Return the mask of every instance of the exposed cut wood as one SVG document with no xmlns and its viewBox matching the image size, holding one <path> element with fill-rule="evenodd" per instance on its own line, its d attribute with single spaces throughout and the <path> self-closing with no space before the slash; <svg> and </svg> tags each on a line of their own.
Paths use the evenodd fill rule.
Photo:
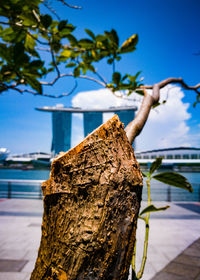
<svg viewBox="0 0 200 280">
<path fill-rule="evenodd" d="M 38 257 L 30 280 L 51 279 L 67 280 L 98 279 L 127 279 L 135 240 L 136 222 L 141 200 L 142 184 L 142 176 L 131 145 L 129 143 L 122 125 L 117 116 L 114 117 L 94 131 L 77 146 L 54 160 L 49 180 L 42 185 L 44 197 L 44 211 L 41 242 Z"/>
</svg>

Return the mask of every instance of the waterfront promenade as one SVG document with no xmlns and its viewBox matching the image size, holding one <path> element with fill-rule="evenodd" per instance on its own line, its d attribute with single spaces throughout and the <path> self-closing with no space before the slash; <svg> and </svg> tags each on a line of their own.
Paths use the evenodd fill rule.
<svg viewBox="0 0 200 280">
<path fill-rule="evenodd" d="M 150 235 L 148 257 L 143 280 L 166 280 L 164 279 L 173 280 L 200 279 L 200 249 L 200 242 L 196 240 L 200 239 L 200 203 L 194 202 L 180 202 L 174 203 L 160 202 L 156 202 L 155 206 L 163 206 L 167 204 L 172 206 L 164 212 L 158 212 L 151 215 L 150 226 Z M 24 199 L 2 199 L 0 202 L 0 280 L 28 280 L 34 265 L 40 240 L 42 215 L 42 200 Z M 142 252 L 142 239 L 144 235 L 144 228 L 143 221 L 139 221 L 137 235 L 138 240 L 137 243 L 137 258 L 136 269 L 138 269 L 138 264 L 141 258 Z M 190 262 L 189 266 L 183 262 Z M 182 253 L 178 258 L 176 257 Z"/>
</svg>

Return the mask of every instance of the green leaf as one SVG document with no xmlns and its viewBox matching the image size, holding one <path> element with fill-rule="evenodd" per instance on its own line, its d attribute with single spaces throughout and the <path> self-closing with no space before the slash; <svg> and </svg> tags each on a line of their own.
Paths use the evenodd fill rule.
<svg viewBox="0 0 200 280">
<path fill-rule="evenodd" d="M 85 29 L 85 32 L 94 40 L 95 40 L 95 36 L 93 32 L 91 30 L 87 29 Z"/>
<path fill-rule="evenodd" d="M 111 88 L 111 89 L 115 86 L 111 83 L 106 85 L 107 88 Z"/>
<path fill-rule="evenodd" d="M 122 57 L 118 56 L 114 58 L 118 61 L 122 60 L 121 59 L 121 58 Z"/>
<path fill-rule="evenodd" d="M 156 103 L 151 107 L 154 108 L 155 108 L 161 105 L 158 101 L 157 103 Z"/>
<path fill-rule="evenodd" d="M 134 83 L 136 80 L 136 76 L 127 75 L 131 83 Z"/>
<path fill-rule="evenodd" d="M 28 76 L 26 76 L 26 80 L 30 86 L 40 94 L 42 94 L 42 87 L 40 83 L 36 78 Z"/>
<path fill-rule="evenodd" d="M 38 60 L 33 60 L 30 64 L 29 66 L 35 68 L 40 68 L 44 65 L 44 61 Z"/>
<path fill-rule="evenodd" d="M 88 49 L 88 48 L 92 48 L 94 45 L 93 41 L 92 41 L 89 39 L 82 39 L 77 43 L 82 47 Z"/>
<path fill-rule="evenodd" d="M 135 76 L 137 78 L 142 72 L 143 71 L 138 71 Z"/>
<path fill-rule="evenodd" d="M 95 72 L 95 69 L 93 65 L 89 65 L 87 66 L 88 68 L 91 72 Z"/>
<path fill-rule="evenodd" d="M 143 177 L 147 177 L 148 175 L 148 173 L 146 173 L 142 172 Z"/>
<path fill-rule="evenodd" d="M 25 44 L 24 45 L 27 50 L 32 49 L 34 49 L 35 45 L 36 45 L 35 40 L 31 35 L 27 34 L 25 40 Z"/>
<path fill-rule="evenodd" d="M 73 74 L 74 72 L 74 77 L 76 77 L 80 76 L 80 69 L 78 67 L 74 69 Z"/>
<path fill-rule="evenodd" d="M 122 79 L 122 81 L 126 80 L 128 76 L 128 74 L 125 74 Z"/>
<path fill-rule="evenodd" d="M 114 60 L 113 58 L 109 58 L 107 61 L 108 64 L 112 64 Z"/>
<path fill-rule="evenodd" d="M 76 38 L 71 34 L 69 34 L 65 37 L 67 37 L 71 45 L 74 46 L 78 44 L 78 42 Z"/>
<path fill-rule="evenodd" d="M 160 166 L 162 163 L 162 157 L 157 157 L 159 158 L 155 158 L 157 159 L 151 164 L 149 173 L 151 174 L 155 172 Z"/>
<path fill-rule="evenodd" d="M 121 53 L 125 53 L 134 51 L 135 49 L 135 47 L 138 41 L 138 36 L 139 35 L 135 34 L 133 35 L 123 43 L 121 47 L 119 52 Z"/>
<path fill-rule="evenodd" d="M 105 40 L 107 38 L 103 35 L 97 35 L 96 37 L 96 41 L 100 41 L 101 42 Z"/>
<path fill-rule="evenodd" d="M 22 64 L 22 62 L 24 54 L 24 45 L 22 43 L 18 43 L 14 45 L 13 50 L 13 58 L 15 63 L 18 64 Z"/>
<path fill-rule="evenodd" d="M 107 39 L 108 37 L 113 44 L 114 42 L 114 44 L 117 48 L 119 44 L 119 38 L 116 31 L 113 29 L 109 32 L 107 31 L 104 32 L 107 37 Z"/>
<path fill-rule="evenodd" d="M 71 50 L 65 49 L 67 50 L 64 50 L 60 53 L 62 57 L 65 57 L 66 59 L 70 58 L 72 53 Z"/>
<path fill-rule="evenodd" d="M 47 15 L 41 15 L 40 18 L 42 24 L 46 29 L 51 25 L 52 21 L 52 17 L 50 15 L 46 14 Z"/>
<path fill-rule="evenodd" d="M 72 24 L 67 24 L 60 32 L 60 36 L 63 37 L 67 37 L 67 35 L 71 33 L 75 28 Z"/>
<path fill-rule="evenodd" d="M 150 205 L 148 206 L 144 209 L 141 211 L 140 215 L 142 215 L 146 213 L 153 212 L 163 211 L 169 208 L 171 206 L 166 205 L 168 206 L 158 208 L 153 205 Z"/>
<path fill-rule="evenodd" d="M 58 26 L 58 30 L 61 31 L 63 31 L 61 30 L 65 28 L 67 24 L 67 20 L 63 20 L 59 22 Z"/>
<path fill-rule="evenodd" d="M 76 63 L 72 63 L 72 62 L 68 64 L 64 67 L 72 67 L 76 66 Z"/>
<path fill-rule="evenodd" d="M 144 96 L 144 90 L 141 88 L 139 88 L 135 90 L 136 93 L 142 96 Z"/>
<path fill-rule="evenodd" d="M 120 83 L 121 78 L 121 74 L 118 72 L 114 72 L 112 78 L 114 83 L 117 85 Z"/>
<path fill-rule="evenodd" d="M 160 173 L 153 176 L 152 178 L 159 181 L 169 185 L 184 189 L 190 192 L 193 192 L 193 189 L 191 185 L 183 175 L 173 172 L 163 172 L 165 173 Z"/>
<path fill-rule="evenodd" d="M 14 30 L 10 27 L 6 28 L 0 32 L 0 37 L 2 37 L 3 41 L 10 42 L 14 39 L 15 39 L 15 34 Z"/>
</svg>

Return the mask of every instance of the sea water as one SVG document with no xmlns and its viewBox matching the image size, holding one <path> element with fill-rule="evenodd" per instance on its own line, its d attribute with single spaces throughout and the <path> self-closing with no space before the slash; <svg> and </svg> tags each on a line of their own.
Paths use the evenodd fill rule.
<svg viewBox="0 0 200 280">
<path fill-rule="evenodd" d="M 200 173 L 190 172 L 181 172 L 182 175 L 185 176 L 192 185 L 194 191 L 191 193 L 183 189 L 167 185 L 154 180 L 151 181 L 151 197 L 153 201 L 200 201 Z M 8 182 L 0 182 L 0 198 L 8 196 L 8 190 L 10 186 L 12 192 L 10 197 L 19 198 L 27 198 L 29 193 L 35 194 L 29 197 L 32 198 L 41 198 L 41 182 L 32 181 L 27 183 L 20 182 L 16 183 L 12 182 L 8 187 Z M 0 179 L 13 180 L 45 180 L 49 178 L 50 170 L 30 170 L 8 169 L 0 169 Z M 145 177 L 144 179 L 143 196 L 143 200 L 147 200 L 147 190 L 145 181 Z M 13 196 L 16 192 L 18 195 Z"/>
</svg>

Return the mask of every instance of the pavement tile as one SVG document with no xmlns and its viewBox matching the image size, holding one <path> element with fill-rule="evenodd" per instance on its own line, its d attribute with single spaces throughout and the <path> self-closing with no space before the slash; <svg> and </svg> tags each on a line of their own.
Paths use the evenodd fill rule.
<svg viewBox="0 0 200 280">
<path fill-rule="evenodd" d="M 191 264 L 199 268 L 197 254 L 199 251 L 200 240 L 194 245 L 190 246 L 193 241 L 200 237 L 200 215 L 185 208 L 178 206 L 170 202 L 171 208 L 159 215 L 159 212 L 151 217 L 150 222 L 150 236 L 148 252 L 147 263 L 142 280 L 148 280 L 152 279 L 161 280 L 194 280 L 185 275 L 176 275 L 167 271 L 160 272 L 161 277 L 157 278 L 151 278 L 157 273 L 173 259 L 179 255 L 183 250 L 189 246 L 187 255 L 192 259 Z M 0 211 L 6 211 L 10 214 L 16 211 L 19 215 L 15 216 L 0 216 L 0 259 L 17 260 L 28 260 L 20 272 L 0 272 L 0 280 L 29 280 L 38 252 L 40 242 L 42 217 L 37 216 L 39 212 L 42 212 L 42 201 L 32 200 L 18 200 L 13 199 L 0 202 Z M 137 254 L 136 258 L 137 270 L 139 269 L 141 257 L 142 257 L 145 228 L 143 221 L 139 220 L 137 234 Z M 185 265 L 185 259 L 181 258 L 176 261 L 179 265 Z M 155 202 L 158 207 L 164 206 L 167 203 L 161 202 Z M 196 280 L 200 280 L 199 274 L 195 274 Z M 26 214 L 19 216 L 22 212 L 34 214 Z M 193 218 L 189 220 L 191 214 Z M 13 257 L 12 258 L 12 249 L 13 250 Z"/>
<path fill-rule="evenodd" d="M 145 271 L 142 277 L 142 280 L 151 280 L 151 278 L 156 274 L 152 272 L 151 273 L 147 273 Z"/>
<path fill-rule="evenodd" d="M 200 250 L 200 242 L 197 241 L 193 243 L 190 247 L 196 249 Z"/>
<path fill-rule="evenodd" d="M 188 248 L 183 252 L 187 255 L 192 256 L 199 256 L 200 254 L 200 249 L 194 247 L 190 247 Z"/>
<path fill-rule="evenodd" d="M 195 266 L 200 267 L 200 256 L 199 257 L 186 255 L 184 250 L 184 253 L 180 255 L 176 258 L 174 260 L 176 263 L 189 264 L 193 266 Z M 200 253 L 198 254 L 200 255 Z"/>
<path fill-rule="evenodd" d="M 30 260 L 34 260 L 35 261 L 37 257 L 38 253 L 38 250 L 28 250 L 26 253 L 24 258 Z"/>
<path fill-rule="evenodd" d="M 196 280 L 200 280 L 200 274 L 194 279 Z"/>
<path fill-rule="evenodd" d="M 195 279 L 195 278 L 200 272 L 200 268 L 190 265 L 183 264 L 177 263 L 173 261 L 171 263 L 167 265 L 164 269 L 164 272 L 172 273 L 176 275 L 187 277 L 189 277 L 186 279 Z"/>
<path fill-rule="evenodd" d="M 25 259 L 26 259 L 25 256 L 27 253 L 27 251 L 21 250 L 11 249 L 13 250 L 0 250 L 0 259 L 16 260 Z"/>
<path fill-rule="evenodd" d="M 190 278 L 183 276 L 172 274 L 167 272 L 163 272 L 163 271 L 159 273 L 156 276 L 151 279 L 152 280 L 189 280 L 189 279 L 191 280 L 191 278 Z"/>
<path fill-rule="evenodd" d="M 28 261 L 26 260 L 12 260 L 0 259 L 0 272 L 20 272 Z"/>
<path fill-rule="evenodd" d="M 200 206 L 197 204 L 192 203 L 188 203 L 184 202 L 186 203 L 176 203 L 176 205 L 187 209 L 196 213 L 200 214 Z"/>
<path fill-rule="evenodd" d="M 35 261 L 28 261 L 24 267 L 23 266 L 22 272 L 27 272 L 31 273 L 33 270 L 35 265 Z"/>
<path fill-rule="evenodd" d="M 0 280 L 29 280 L 30 278 L 28 274 L 27 273 L 15 272 L 17 273 L 11 272 L 4 272 L 0 273 Z"/>
</svg>

